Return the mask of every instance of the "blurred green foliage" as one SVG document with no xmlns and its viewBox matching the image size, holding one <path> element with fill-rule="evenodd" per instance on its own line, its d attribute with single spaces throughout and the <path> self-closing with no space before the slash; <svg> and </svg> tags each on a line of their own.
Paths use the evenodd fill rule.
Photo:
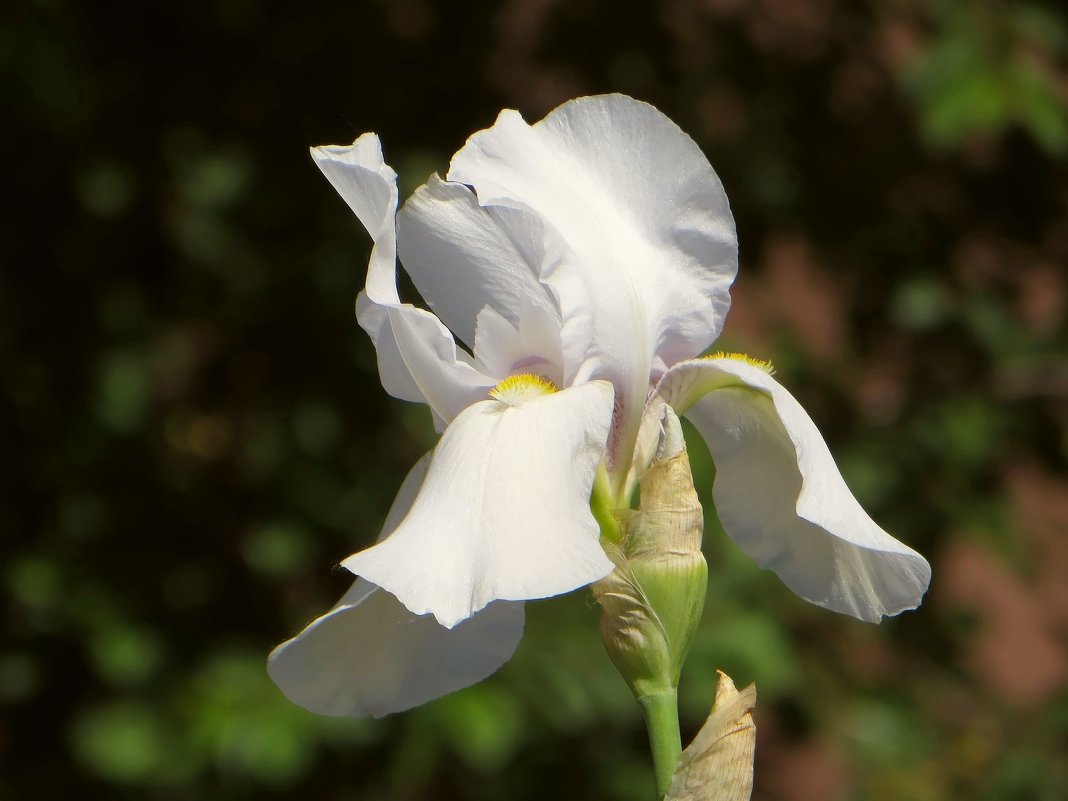
<svg viewBox="0 0 1068 801">
<path fill-rule="evenodd" d="M 1068 103 L 1056 65 L 1068 55 L 1068 35 L 1060 18 L 1051 11 L 1031 3 L 968 3 L 957 0 L 935 2 L 937 38 L 903 73 L 903 79 L 919 105 L 921 132 L 931 145 L 941 150 L 956 147 L 972 136 L 997 137 L 1015 125 L 1025 129 L 1041 147 L 1056 155 L 1068 151 Z"/>
<path fill-rule="evenodd" d="M 405 471 L 434 440 L 427 410 L 389 399 L 378 385 L 373 350 L 352 319 L 367 260 L 367 237 L 307 158 L 305 147 L 377 130 L 406 195 L 503 106 L 520 108 L 531 121 L 574 94 L 621 90 L 653 102 L 697 139 L 723 178 L 739 225 L 743 265 L 722 346 L 767 357 L 823 429 L 849 483 L 879 523 L 932 558 L 935 580 L 924 608 L 873 628 L 804 605 L 731 546 L 709 508 L 706 538 L 711 577 L 707 614 L 681 687 L 685 729 L 695 732 L 711 699 L 716 667 L 759 687 L 757 798 L 802 801 L 1060 800 L 1068 796 L 1068 552 L 1068 273 L 1068 14 L 1061 2 L 817 2 L 525 3 L 520 0 L 365 0 L 283 8 L 256 1 L 92 7 L 63 0 L 23 0 L 0 14 L 0 97 L 7 114 L 9 211 L 0 220 L 0 303 L 3 639 L 0 658 L 0 798 L 215 798 L 420 799 L 651 798 L 653 785 L 638 711 L 599 645 L 596 611 L 585 592 L 530 605 L 527 634 L 514 659 L 486 683 L 381 722 L 319 719 L 286 702 L 263 672 L 267 651 L 335 602 L 349 580 L 330 566 L 373 539 Z M 706 499 L 714 467 L 696 438 L 691 456 Z"/>
</svg>

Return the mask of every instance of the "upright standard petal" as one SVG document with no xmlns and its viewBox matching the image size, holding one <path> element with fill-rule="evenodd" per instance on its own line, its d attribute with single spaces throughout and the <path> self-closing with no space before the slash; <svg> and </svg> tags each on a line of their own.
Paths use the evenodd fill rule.
<svg viewBox="0 0 1068 801">
<path fill-rule="evenodd" d="M 470 188 L 461 184 L 447 183 L 434 174 L 426 184 L 415 191 L 398 214 L 399 256 L 403 266 L 430 307 L 463 342 L 473 348 L 477 316 L 488 306 L 517 326 L 523 305 L 535 305 L 545 316 L 555 318 L 559 328 L 559 312 L 550 292 L 538 279 L 545 256 L 542 225 L 537 216 L 529 212 L 502 207 L 482 208 Z"/>
<path fill-rule="evenodd" d="M 761 566 L 775 571 L 789 588 L 807 601 L 870 622 L 919 606 L 930 580 L 930 566 L 922 556 L 886 533 L 867 515 L 846 486 L 820 433 L 798 402 L 758 364 L 736 358 L 724 357 L 683 362 L 664 375 L 656 395 L 691 420 L 707 442 L 717 469 L 713 492 L 718 515 L 729 536 Z"/>
<path fill-rule="evenodd" d="M 452 160 L 448 179 L 473 186 L 483 207 L 503 206 L 536 213 L 546 228 L 546 249 L 560 248 L 561 256 L 544 260 L 541 278 L 554 289 L 560 301 L 568 363 L 580 365 L 569 380 L 580 381 L 590 377 L 611 379 L 622 392 L 623 442 L 632 441 L 650 377 L 679 360 L 695 356 L 716 338 L 729 305 L 728 290 L 737 270 L 735 227 L 721 183 L 695 142 L 652 106 L 620 95 L 580 98 L 561 106 L 531 127 L 514 111 L 503 111 L 493 127 L 473 135 Z M 610 453 L 610 457 L 628 461 L 630 453 Z"/>
<path fill-rule="evenodd" d="M 476 366 L 487 374 L 505 377 L 521 372 L 540 375 L 557 386 L 564 385 L 565 370 L 560 335 L 559 318 L 551 315 L 542 308 L 522 301 L 515 324 L 489 306 L 482 309 L 477 318 L 474 350 Z"/>
<path fill-rule="evenodd" d="M 395 172 L 384 162 L 380 142 L 374 133 L 360 136 L 351 146 L 326 146 L 312 149 L 312 156 L 324 174 L 356 214 L 374 241 L 365 288 L 357 299 L 357 319 L 375 344 L 383 387 L 392 395 L 404 400 L 429 403 L 441 425 L 447 423 L 463 408 L 483 396 L 495 382 L 479 373 L 456 345 L 451 333 L 433 314 L 400 301 L 396 283 L 396 216 L 398 201 Z"/>
<path fill-rule="evenodd" d="M 564 593 L 598 580 L 613 570 L 599 543 L 599 528 L 588 505 L 595 473 L 603 454 L 613 409 L 613 390 L 607 382 L 594 382 L 534 398 L 515 406 L 495 399 L 476 403 L 460 414 L 445 431 L 434 452 L 429 471 L 411 510 L 388 539 L 343 561 L 341 565 L 392 593 L 414 614 L 432 613 L 443 626 L 453 627 L 493 601 L 534 599 Z"/>
<path fill-rule="evenodd" d="M 451 630 L 441 626 L 431 615 L 414 616 L 395 597 L 364 579 L 358 579 L 333 610 L 311 622 L 299 635 L 275 648 L 268 660 L 268 673 L 289 699 L 314 713 L 339 716 L 379 716 L 408 709 L 483 680 L 510 658 L 523 634 L 523 604 L 505 601 L 494 603 Z M 408 512 L 425 475 L 429 457 L 425 457 L 410 471 L 387 517 L 380 540 L 387 538 Z"/>
</svg>

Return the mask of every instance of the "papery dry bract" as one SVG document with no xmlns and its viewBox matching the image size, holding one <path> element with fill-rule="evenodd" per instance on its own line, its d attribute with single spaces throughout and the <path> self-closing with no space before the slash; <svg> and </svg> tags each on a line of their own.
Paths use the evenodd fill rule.
<svg viewBox="0 0 1068 801">
<path fill-rule="evenodd" d="M 756 702 L 756 688 L 751 684 L 740 692 L 725 673 L 720 670 L 715 699 L 709 716 L 693 741 L 683 752 L 664 801 L 749 801 L 752 793 L 756 733 L 753 714 Z"/>
</svg>

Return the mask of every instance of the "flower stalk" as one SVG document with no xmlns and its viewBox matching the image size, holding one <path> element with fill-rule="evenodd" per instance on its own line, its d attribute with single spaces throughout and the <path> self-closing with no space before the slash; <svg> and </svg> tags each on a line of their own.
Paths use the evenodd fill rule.
<svg viewBox="0 0 1068 801">
<path fill-rule="evenodd" d="M 678 712 L 677 687 L 670 687 L 661 692 L 637 698 L 642 709 L 648 733 L 653 764 L 658 798 L 662 798 L 668 791 L 682 752 L 681 737 Z"/>
</svg>

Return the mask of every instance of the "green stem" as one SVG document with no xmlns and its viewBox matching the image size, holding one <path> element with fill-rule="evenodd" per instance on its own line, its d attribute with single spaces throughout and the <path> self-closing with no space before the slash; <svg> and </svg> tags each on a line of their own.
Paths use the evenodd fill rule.
<svg viewBox="0 0 1068 801">
<path fill-rule="evenodd" d="M 638 699 L 643 710 L 646 722 L 654 765 L 658 798 L 663 798 L 667 791 L 682 751 L 676 688 L 671 687 L 664 690 L 649 694 Z"/>
</svg>

